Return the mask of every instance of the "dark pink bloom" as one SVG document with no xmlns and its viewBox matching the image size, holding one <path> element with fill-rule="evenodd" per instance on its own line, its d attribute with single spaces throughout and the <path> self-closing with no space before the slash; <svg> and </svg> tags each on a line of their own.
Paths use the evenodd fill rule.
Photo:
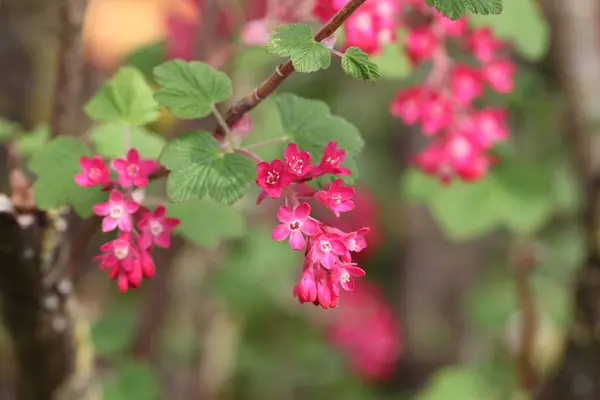
<svg viewBox="0 0 600 400">
<path fill-rule="evenodd" d="M 452 91 L 457 100 L 464 105 L 468 105 L 476 98 L 482 95 L 483 91 L 483 85 L 481 73 L 475 69 L 468 66 L 460 64 L 453 69 L 451 77 L 452 81 Z"/>
<path fill-rule="evenodd" d="M 413 63 L 418 63 L 430 59 L 440 44 L 439 40 L 431 29 L 428 27 L 422 26 L 424 27 L 418 27 L 409 31 L 406 40 L 406 50 Z"/>
<path fill-rule="evenodd" d="M 314 302 L 315 305 L 320 305 L 324 309 L 334 308 L 337 307 L 339 299 L 339 292 L 337 284 L 333 282 L 331 275 L 326 271 L 321 268 L 317 270 L 316 279 L 317 298 Z"/>
<path fill-rule="evenodd" d="M 141 250 L 139 259 L 141 270 L 143 277 L 148 279 L 153 277 L 155 274 L 155 264 L 153 259 L 150 253 L 146 250 Z"/>
<path fill-rule="evenodd" d="M 288 186 L 293 180 L 293 175 L 285 169 L 285 165 L 281 160 L 275 159 L 270 163 L 266 162 L 262 162 L 257 165 L 257 177 L 256 182 L 259 187 L 263 188 L 268 195 L 273 198 L 280 198 L 282 191 L 282 189 Z"/>
<path fill-rule="evenodd" d="M 121 233 L 118 238 L 102 245 L 100 249 L 103 253 L 95 258 L 100 261 L 100 269 L 109 268 L 109 279 L 117 279 L 117 284 L 120 291 L 124 292 L 129 288 L 135 288 L 139 286 L 142 277 L 139 259 L 138 258 L 138 252 L 131 242 L 131 235 L 128 233 Z"/>
<path fill-rule="evenodd" d="M 502 47 L 502 43 L 495 38 L 490 28 L 488 27 L 483 27 L 474 29 L 468 39 L 468 46 L 478 60 L 483 63 L 489 63 L 495 56 L 497 51 Z"/>
<path fill-rule="evenodd" d="M 80 159 L 80 165 L 83 172 L 75 175 L 75 181 L 79 186 L 86 187 L 90 187 L 98 185 L 106 186 L 111 184 L 110 173 L 101 156 L 88 157 L 82 156 Z"/>
<path fill-rule="evenodd" d="M 125 159 L 114 159 L 111 166 L 119 175 L 118 180 L 119 184 L 125 188 L 128 188 L 132 186 L 143 187 L 147 186 L 149 182 L 149 175 L 155 172 L 159 168 L 159 164 L 156 161 L 148 159 L 141 159 L 137 149 L 130 149 L 127 153 Z"/>
<path fill-rule="evenodd" d="M 407 125 L 412 125 L 419 121 L 422 109 L 421 105 L 422 89 L 415 87 L 410 87 L 410 88 L 400 91 L 396 96 L 390 106 L 390 112 L 392 116 L 399 118 Z"/>
<path fill-rule="evenodd" d="M 421 123 L 422 132 L 427 136 L 431 136 L 448 127 L 451 125 L 453 116 L 452 111 L 452 103 L 444 96 L 437 92 L 430 92 L 423 100 L 421 104 L 421 114 L 422 118 Z"/>
<path fill-rule="evenodd" d="M 473 115 L 473 131 L 469 132 L 477 143 L 485 149 L 489 149 L 497 142 L 506 140 L 509 135 L 509 129 L 507 125 L 507 112 L 505 109 L 495 108 L 485 108 Z"/>
<path fill-rule="evenodd" d="M 367 244 L 366 239 L 363 237 L 370 232 L 370 228 L 364 227 L 349 233 L 343 238 L 343 242 L 347 250 L 347 252 L 343 257 L 345 261 L 350 262 L 351 258 L 350 252 L 359 252 L 366 248 Z"/>
<path fill-rule="evenodd" d="M 307 203 L 302 203 L 293 210 L 285 206 L 280 207 L 277 214 L 278 220 L 283 223 L 275 227 L 272 234 L 272 238 L 277 241 L 285 240 L 289 235 L 289 245 L 295 250 L 299 250 L 303 248 L 305 244 L 305 240 L 304 235 L 311 236 L 318 234 L 321 230 L 316 222 L 309 218 L 311 206 Z"/>
<path fill-rule="evenodd" d="M 162 205 L 160 205 L 152 212 L 145 209 L 138 223 L 140 230 L 139 244 L 142 249 L 146 249 L 155 244 L 160 247 L 167 248 L 170 246 L 171 234 L 174 229 L 179 225 L 180 220 L 176 218 L 170 218 L 166 217 L 166 208 Z"/>
<path fill-rule="evenodd" d="M 342 149 L 337 149 L 337 142 L 333 141 L 328 143 L 324 149 L 322 158 L 319 164 L 316 168 L 315 175 L 332 174 L 340 176 L 346 176 L 351 174 L 351 171 L 347 168 L 340 165 L 344 160 L 346 152 Z"/>
<path fill-rule="evenodd" d="M 438 13 L 437 23 L 441 31 L 447 36 L 452 37 L 456 37 L 461 36 L 466 33 L 468 25 L 467 22 L 467 18 L 463 17 L 455 21 L 448 18 L 444 16 L 440 13 Z"/>
<path fill-rule="evenodd" d="M 299 147 L 294 143 L 290 143 L 287 147 L 284 152 L 284 162 L 287 170 L 295 176 L 299 178 L 305 175 L 310 172 L 310 154 L 307 152 L 300 151 Z"/>
<path fill-rule="evenodd" d="M 297 297 L 301 304 L 308 302 L 314 302 L 317 298 L 317 290 L 314 271 L 313 267 L 309 265 L 309 266 L 304 268 L 300 282 L 294 287 L 293 292 L 294 297 Z M 305 258 L 305 265 L 307 261 Z"/>
<path fill-rule="evenodd" d="M 394 371 L 404 347 L 402 333 L 394 312 L 378 287 L 367 281 L 361 280 L 356 286 L 354 291 L 345 293 L 344 300 L 336 313 L 329 320 L 328 332 L 330 340 L 345 354 L 356 374 L 367 380 L 387 380 Z"/>
<path fill-rule="evenodd" d="M 118 227 L 122 232 L 130 232 L 132 229 L 132 219 L 131 214 L 135 213 L 139 208 L 138 202 L 125 200 L 122 194 L 117 190 L 112 190 L 110 193 L 108 202 L 99 203 L 93 206 L 93 210 L 96 215 L 104 216 L 102 223 L 102 231 L 107 232 L 111 231 Z"/>
<path fill-rule="evenodd" d="M 311 241 L 310 255 L 313 263 L 319 262 L 324 267 L 327 269 L 331 269 L 340 261 L 339 257 L 344 255 L 347 250 L 340 235 L 328 233 L 329 234 L 322 233 L 315 236 Z"/>
<path fill-rule="evenodd" d="M 364 270 L 358 267 L 353 263 L 346 263 L 342 264 L 340 263 L 332 269 L 332 277 L 333 281 L 338 282 L 343 289 L 347 291 L 353 291 L 355 286 L 354 282 L 353 277 L 361 277 L 366 275 Z"/>
<path fill-rule="evenodd" d="M 500 93 L 509 93 L 513 91 L 514 87 L 514 76 L 516 68 L 514 63 L 505 59 L 492 61 L 483 67 L 483 74 L 486 80 L 494 90 Z"/>
<path fill-rule="evenodd" d="M 336 179 L 329 187 L 328 191 L 319 191 L 316 195 L 316 200 L 325 205 L 334 212 L 337 217 L 339 217 L 341 212 L 346 212 L 352 210 L 354 207 L 354 203 L 351 199 L 354 194 L 354 188 L 347 186 L 342 186 L 343 184 L 342 179 Z"/>
</svg>

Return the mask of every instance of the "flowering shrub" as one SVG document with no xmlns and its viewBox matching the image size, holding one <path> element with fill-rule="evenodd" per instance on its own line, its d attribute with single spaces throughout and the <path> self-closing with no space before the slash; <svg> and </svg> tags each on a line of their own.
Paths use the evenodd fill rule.
<svg viewBox="0 0 600 400">
<path fill-rule="evenodd" d="M 368 225 L 343 230 L 338 218 L 355 210 L 354 159 L 365 143 L 355 126 L 338 116 L 332 115 L 324 103 L 287 94 L 273 95 L 285 135 L 248 146 L 243 145 L 254 128 L 247 113 L 271 94 L 294 71 L 309 73 L 330 67 L 332 57 L 339 58 L 342 69 L 357 80 L 376 82 L 380 77 L 378 66 L 369 56 L 379 54 L 385 45 L 399 39 L 398 28 L 407 30 L 405 49 L 413 65 L 431 61 L 433 67 L 424 84 L 401 91 L 391 106 L 391 112 L 407 124 L 420 123 L 423 133 L 434 138 L 429 148 L 416 156 L 416 163 L 426 173 L 437 175 L 445 182 L 457 175 L 466 180 L 480 179 L 489 168 L 491 157 L 485 152 L 508 135 L 504 110 L 491 108 L 476 110 L 471 105 L 481 95 L 485 84 L 502 93 L 512 90 L 514 66 L 500 54 L 504 46 L 485 29 L 469 29 L 465 19 L 457 19 L 466 9 L 485 14 L 500 12 L 495 1 L 452 0 L 453 7 L 433 1 L 403 0 L 326 0 L 293 7 L 286 3 L 269 10 L 261 1 L 251 5 L 242 38 L 245 42 L 266 44 L 267 53 L 289 58 L 266 81 L 222 115 L 216 105 L 230 99 L 233 84 L 227 75 L 202 62 L 174 59 L 154 68 L 154 77 L 160 87 L 155 92 L 138 70 L 124 66 L 85 106 L 85 113 L 97 123 L 90 135 L 91 144 L 67 136 L 54 139 L 34 156 L 31 167 L 38 177 L 34 187 L 37 204 L 42 210 L 70 204 L 84 218 L 93 213 L 102 219 L 102 232 L 117 232 L 117 237 L 103 245 L 98 260 L 122 291 L 140 286 L 141 280 L 153 276 L 155 268 L 151 254 L 154 247 L 169 247 L 171 233 L 179 233 L 201 243 L 206 240 L 206 233 L 185 219 L 220 212 L 243 198 L 254 181 L 259 189 L 257 205 L 268 198 L 281 200 L 272 237 L 276 241 L 287 240 L 292 249 L 305 252 L 301 276 L 293 291 L 298 300 L 328 308 L 337 306 L 341 290 L 353 291 L 355 278 L 366 274 L 353 257 L 367 247 Z M 167 143 L 143 127 L 157 119 L 161 106 L 180 119 L 215 118 L 218 126 L 212 131 L 194 131 L 184 133 Z M 190 59 L 197 22 L 172 14 L 166 21 L 173 40 L 167 55 Z M 166 202 L 159 201 L 151 212 L 144 202 L 151 182 L 166 178 Z M 453 61 L 446 47 L 456 41 L 480 63 L 478 68 Z M 252 149 L 269 145 L 283 146 L 282 158 L 264 162 Z M 336 218 L 317 219 L 312 213 L 311 206 L 322 205 Z M 199 15 L 205 11 L 202 0 L 182 1 Z M 225 23 L 218 28 L 230 33 L 232 25 L 222 9 L 217 17 Z M 342 26 L 345 40 L 337 51 L 335 31 Z M 215 224 L 214 235 L 225 239 L 229 228 Z M 315 36 L 308 20 L 327 22 Z"/>
</svg>

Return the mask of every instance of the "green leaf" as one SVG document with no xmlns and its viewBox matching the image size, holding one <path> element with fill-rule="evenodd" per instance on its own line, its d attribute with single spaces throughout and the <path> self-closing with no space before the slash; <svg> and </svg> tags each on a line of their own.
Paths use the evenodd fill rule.
<svg viewBox="0 0 600 400">
<path fill-rule="evenodd" d="M 537 61 L 543 58 L 547 51 L 549 44 L 550 36 L 549 27 L 542 14 L 536 1 L 532 0 L 503 0 L 504 5 L 502 14 L 497 16 L 489 16 L 473 15 L 469 18 L 473 26 L 488 26 L 493 29 L 494 34 L 503 39 L 507 39 L 513 42 L 519 52 L 524 56 L 533 61 Z M 522 22 L 527 20 L 527 24 Z"/>
<path fill-rule="evenodd" d="M 313 158 L 317 159 L 321 157 L 324 148 L 330 141 L 337 141 L 338 147 L 346 150 L 349 155 L 356 155 L 364 148 L 364 141 L 356 127 L 341 117 L 332 115 L 327 104 L 321 101 L 302 98 L 292 94 L 286 93 L 276 97 L 276 102 L 284 131 L 289 136 L 291 141 L 297 144 L 302 150 L 310 152 Z"/>
<path fill-rule="evenodd" d="M 124 64 L 135 68 L 142 72 L 146 78 L 150 81 L 153 79 L 153 69 L 160 64 L 165 61 L 165 42 L 160 41 L 147 44 L 137 48 L 127 55 Z"/>
<path fill-rule="evenodd" d="M 503 8 L 502 4 L 504 0 L 426 0 L 426 3 L 430 6 L 434 7 L 444 15 L 452 20 L 456 20 L 462 16 L 466 11 L 468 9 L 477 14 L 487 15 L 492 14 L 500 14 Z"/>
<path fill-rule="evenodd" d="M 21 132 L 22 128 L 18 123 L 2 118 L 0 118 L 0 142 L 4 142 L 13 139 L 18 136 Z"/>
<path fill-rule="evenodd" d="M 485 383 L 478 374 L 476 370 L 470 370 L 466 367 L 455 367 L 451 366 L 442 368 L 435 373 L 425 390 L 416 397 L 417 400 L 474 400 L 489 399 L 489 393 Z"/>
<path fill-rule="evenodd" d="M 87 115 L 92 119 L 99 122 L 122 123 L 139 126 L 152 122 L 158 118 L 158 105 L 153 98 L 153 93 L 151 88 L 146 81 L 142 73 L 136 69 L 131 67 L 122 67 L 111 80 L 104 85 L 100 91 L 86 104 L 84 109 Z"/>
<path fill-rule="evenodd" d="M 379 80 L 380 76 L 377 64 L 370 60 L 368 55 L 359 48 L 357 47 L 350 47 L 344 52 L 341 62 L 341 66 L 345 72 L 359 80 L 375 82 Z"/>
<path fill-rule="evenodd" d="M 232 83 L 230 79 L 225 73 L 218 71 L 206 64 L 198 61 L 188 62 L 177 59 L 162 64 L 154 69 L 155 79 L 163 86 L 155 94 L 155 99 L 161 104 L 165 106 L 177 117 L 186 119 L 201 118 L 211 113 L 214 104 L 227 100 L 232 95 Z"/>
<path fill-rule="evenodd" d="M 493 14 L 499 14 L 503 12 L 503 2 L 508 0 L 463 0 L 469 10 L 476 14 L 486 15 Z"/>
<path fill-rule="evenodd" d="M 126 353 L 130 346 L 138 324 L 136 314 L 131 307 L 123 307 L 120 303 L 120 306 L 113 306 L 103 313 L 100 317 L 92 326 L 91 335 L 96 353 L 102 357 L 117 356 Z"/>
<path fill-rule="evenodd" d="M 233 207 L 228 207 L 210 200 L 206 199 L 199 201 L 167 205 L 167 215 L 170 217 L 180 218 L 181 222 L 176 231 L 190 241 L 209 248 L 213 248 L 223 240 L 242 236 L 246 230 L 246 225 L 244 217 L 240 211 Z"/>
<path fill-rule="evenodd" d="M 143 127 L 135 127 L 131 128 L 120 124 L 103 124 L 94 127 L 91 132 L 90 137 L 97 153 L 106 158 L 116 158 L 123 157 L 126 152 L 124 138 L 126 130 L 129 130 L 130 140 L 130 147 L 137 149 L 142 157 L 156 159 L 160 154 L 166 142 L 166 140 L 160 135 L 150 131 Z"/>
<path fill-rule="evenodd" d="M 233 153 L 222 153 L 219 142 L 207 132 L 201 131 L 187 133 L 166 145 L 159 159 L 160 163 L 171 171 L 167 181 L 167 195 L 172 202 L 183 202 L 200 199 L 208 196 L 220 203 L 230 205 L 239 200 L 245 193 L 250 185 L 256 178 L 254 162 L 241 154 Z"/>
<path fill-rule="evenodd" d="M 43 148 L 50 139 L 50 129 L 47 123 L 42 123 L 35 127 L 33 131 L 24 133 L 17 138 L 16 143 L 17 148 L 22 157 L 31 157 L 35 153 Z"/>
<path fill-rule="evenodd" d="M 456 20 L 466 13 L 467 8 L 465 0 L 427 0 L 427 4 L 434 7 L 441 13 L 445 16 L 453 20 Z"/>
<path fill-rule="evenodd" d="M 116 370 L 114 375 L 103 381 L 103 398 L 113 400 L 153 400 L 161 398 L 161 391 L 157 382 L 160 381 L 149 364 L 131 359 L 133 360 L 122 360 L 116 363 Z"/>
<path fill-rule="evenodd" d="M 513 232 L 521 234 L 532 234 L 538 231 L 550 218 L 556 206 L 556 199 L 552 180 L 544 166 L 525 164 L 507 158 L 486 177 L 480 181 L 467 183 L 456 180 L 447 186 L 441 185 L 433 179 L 415 171 L 408 174 L 403 179 L 402 192 L 411 202 L 422 201 L 428 206 L 433 216 L 447 235 L 455 239 L 464 240 L 484 234 L 502 226 Z"/>
<path fill-rule="evenodd" d="M 79 157 L 84 156 L 92 156 L 81 141 L 70 137 L 59 137 L 49 142 L 43 149 L 34 154 L 30 163 L 30 168 L 37 176 L 33 189 L 36 204 L 39 208 L 47 210 L 67 205 L 73 205 L 76 211 L 84 216 L 91 215 L 91 206 L 87 209 L 88 213 L 84 211 L 89 204 L 93 204 L 94 200 L 101 197 L 100 189 L 96 187 L 88 188 L 83 188 L 77 185 L 74 180 L 75 173 L 80 172 Z"/>
<path fill-rule="evenodd" d="M 314 72 L 320 69 L 324 69 L 328 68 L 331 62 L 331 55 L 329 49 L 322 43 L 315 41 L 313 32 L 310 26 L 305 24 L 289 24 L 280 26 L 275 29 L 275 33 L 270 39 L 266 46 L 267 53 L 274 54 L 284 57 L 290 57 L 296 71 L 306 73 Z"/>
</svg>

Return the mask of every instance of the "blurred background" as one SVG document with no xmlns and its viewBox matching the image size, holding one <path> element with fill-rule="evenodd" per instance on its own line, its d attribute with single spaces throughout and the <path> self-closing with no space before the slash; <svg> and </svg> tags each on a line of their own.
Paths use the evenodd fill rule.
<svg viewBox="0 0 600 400">
<path fill-rule="evenodd" d="M 357 125 L 368 144 L 360 158 L 355 211 L 340 220 L 346 230 L 370 226 L 369 247 L 358 260 L 367 273 L 354 292 L 344 294 L 337 309 L 325 310 L 295 302 L 291 290 L 300 275 L 301 261 L 291 249 L 270 239 L 276 204 L 254 205 L 255 191 L 232 210 L 209 204 L 202 217 L 186 218 L 185 207 L 177 209 L 183 224 L 197 227 L 193 233 L 176 238 L 170 250 L 158 252 L 156 277 L 137 290 L 121 295 L 92 260 L 104 238 L 76 216 L 70 217 L 69 240 L 76 251 L 75 296 L 78 308 L 68 329 L 76 339 L 72 370 L 93 365 L 93 373 L 76 399 L 140 400 L 161 399 L 266 399 L 433 400 L 600 399 L 600 351 L 599 347 L 600 295 L 595 239 L 595 202 L 598 183 L 593 153 L 600 98 L 600 65 L 596 30 L 600 6 L 594 0 L 504 0 L 505 12 L 500 16 L 473 19 L 479 25 L 489 24 L 500 37 L 516 43 L 513 59 L 518 65 L 515 91 L 507 96 L 487 92 L 483 102 L 508 109 L 512 138 L 497 150 L 503 167 L 480 182 L 443 187 L 409 167 L 410 156 L 423 146 L 423 135 L 390 116 L 388 106 L 399 90 L 423 79 L 425 71 L 411 69 L 399 43 L 388 45 L 377 59 L 383 75 L 377 85 L 355 82 L 334 65 L 327 71 L 307 75 L 295 74 L 279 90 L 326 101 L 333 112 Z M 235 101 L 267 77 L 280 60 L 238 39 L 245 22 L 264 17 L 271 0 L 89 0 L 83 23 L 84 66 L 81 105 L 122 65 L 134 65 L 152 81 L 151 68 L 172 57 L 202 60 L 228 73 L 234 80 Z M 45 144 L 52 112 L 61 30 L 56 0 L 2 0 L 0 10 L 0 135 L 18 123 L 25 133 L 16 141 L 24 158 Z M 0 324 L 0 399 L 14 399 L 20 362 L 15 355 L 13 341 Z M 213 120 L 179 123 L 166 112 L 149 129 L 159 145 L 181 131 L 215 126 Z M 279 122 L 273 103 L 268 100 L 251 113 L 254 124 L 252 142 L 276 136 Z M 279 0 L 298 10 L 311 2 Z M 86 132 L 90 126 L 80 112 L 79 131 Z M 280 155 L 267 148 L 260 155 L 267 159 Z M 0 270 L 12 266 L 0 259 Z"/>
</svg>

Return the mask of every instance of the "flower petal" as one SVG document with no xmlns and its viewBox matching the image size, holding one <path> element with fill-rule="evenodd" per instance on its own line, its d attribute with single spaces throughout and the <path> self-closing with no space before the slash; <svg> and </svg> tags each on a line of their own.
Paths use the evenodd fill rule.
<svg viewBox="0 0 600 400">
<path fill-rule="evenodd" d="M 281 241 L 286 239 L 287 238 L 289 234 L 289 230 L 286 224 L 280 224 L 275 227 L 272 233 L 272 239 L 277 241 Z"/>
<path fill-rule="evenodd" d="M 295 208 L 294 213 L 295 219 L 303 220 L 307 219 L 310 214 L 311 208 L 309 204 L 307 203 L 302 203 Z"/>
<path fill-rule="evenodd" d="M 283 223 L 287 223 L 293 220 L 294 218 L 294 214 L 291 209 L 285 206 L 281 206 L 278 211 L 277 213 L 277 217 L 279 221 Z"/>
<path fill-rule="evenodd" d="M 117 190 L 113 189 L 110 193 L 109 198 L 109 203 L 119 203 L 123 201 L 123 195 Z"/>
<path fill-rule="evenodd" d="M 109 203 L 105 202 L 101 203 L 99 203 L 95 204 L 92 208 L 95 214 L 101 216 L 105 216 L 109 214 L 111 208 Z"/>
<path fill-rule="evenodd" d="M 303 235 L 300 231 L 295 231 L 290 234 L 290 237 L 289 242 L 291 247 L 295 250 L 299 250 L 303 248 L 305 244 L 305 240 Z"/>
<path fill-rule="evenodd" d="M 113 230 L 117 227 L 117 221 L 114 219 L 110 217 L 105 217 L 102 222 L 102 231 L 105 232 L 109 232 Z"/>
<path fill-rule="evenodd" d="M 301 231 L 305 234 L 309 236 L 313 236 L 319 233 L 320 233 L 320 228 L 318 223 L 311 219 L 306 219 L 303 223 L 301 227 Z"/>
<path fill-rule="evenodd" d="M 133 228 L 132 223 L 132 219 L 130 215 L 126 214 L 122 216 L 117 220 L 117 224 L 120 230 L 126 232 L 131 232 L 132 228 Z"/>
</svg>

